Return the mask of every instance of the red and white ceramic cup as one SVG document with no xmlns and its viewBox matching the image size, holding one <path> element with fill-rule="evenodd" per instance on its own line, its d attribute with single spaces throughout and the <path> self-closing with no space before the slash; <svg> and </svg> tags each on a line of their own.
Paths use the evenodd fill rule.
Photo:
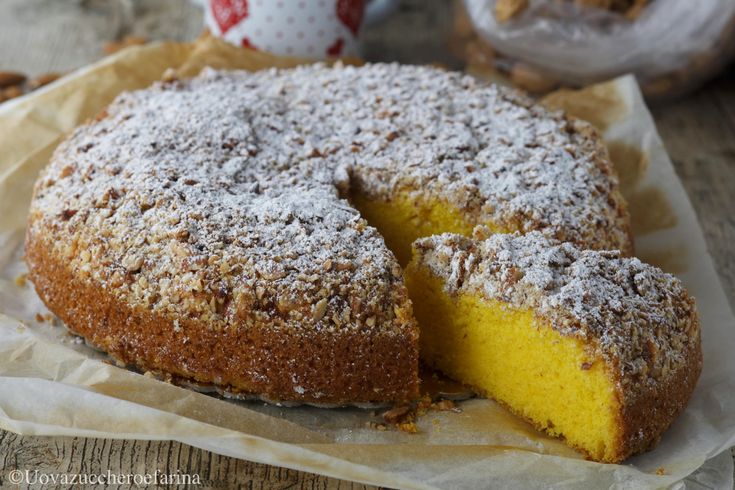
<svg viewBox="0 0 735 490">
<path fill-rule="evenodd" d="M 363 25 L 376 23 L 389 15 L 397 5 L 397 0 L 206 0 L 205 5 L 205 23 L 213 34 L 231 43 L 276 54 L 317 59 L 333 57 L 359 55 L 358 35 Z"/>
</svg>

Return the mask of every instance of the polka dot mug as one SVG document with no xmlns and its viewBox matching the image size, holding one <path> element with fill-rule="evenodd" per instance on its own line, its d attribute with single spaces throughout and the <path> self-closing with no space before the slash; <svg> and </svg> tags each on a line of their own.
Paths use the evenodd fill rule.
<svg viewBox="0 0 735 490">
<path fill-rule="evenodd" d="M 206 25 L 213 34 L 234 44 L 278 54 L 316 59 L 355 55 L 359 54 L 358 34 L 363 25 L 376 23 L 389 15 L 397 5 L 397 0 L 208 0 L 204 3 Z"/>
</svg>

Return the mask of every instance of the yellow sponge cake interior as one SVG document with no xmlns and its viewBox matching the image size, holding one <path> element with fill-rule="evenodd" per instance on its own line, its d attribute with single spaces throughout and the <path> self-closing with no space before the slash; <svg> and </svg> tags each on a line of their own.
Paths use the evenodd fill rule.
<svg viewBox="0 0 735 490">
<path fill-rule="evenodd" d="M 407 191 L 397 191 L 389 201 L 371 199 L 359 192 L 353 192 L 350 197 L 350 201 L 370 224 L 378 229 L 388 247 L 395 255 L 401 265 L 405 266 L 411 258 L 411 246 L 416 239 L 448 232 L 467 236 L 471 235 L 475 224 L 470 221 L 467 215 L 450 204 L 439 199 L 415 198 Z M 506 232 L 510 231 L 486 222 L 485 226 L 493 232 Z"/>
<path fill-rule="evenodd" d="M 614 460 L 617 433 L 619 404 L 614 387 L 603 363 L 588 354 L 582 341 L 561 335 L 546 322 L 536 317 L 533 311 L 513 308 L 500 301 L 484 300 L 469 294 L 450 296 L 444 290 L 443 281 L 414 264 L 406 270 L 407 285 L 412 294 L 415 314 L 420 326 L 421 355 L 424 362 L 473 387 L 478 391 L 503 403 L 518 415 L 532 422 L 536 427 L 556 436 L 563 436 L 570 445 L 585 450 L 594 460 Z"/>
</svg>

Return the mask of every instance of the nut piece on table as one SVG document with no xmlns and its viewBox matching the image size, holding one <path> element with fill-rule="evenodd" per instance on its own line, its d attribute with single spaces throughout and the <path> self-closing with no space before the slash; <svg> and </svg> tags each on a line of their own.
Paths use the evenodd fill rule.
<svg viewBox="0 0 735 490">
<path fill-rule="evenodd" d="M 16 85 L 15 86 L 11 86 L 4 89 L 0 92 L 0 101 L 3 101 L 15 98 L 23 95 L 23 91 L 20 86 Z"/>
<path fill-rule="evenodd" d="M 499 23 L 505 22 L 520 13 L 528 7 L 528 0 L 497 0 L 495 6 L 495 16 Z"/>
<path fill-rule="evenodd" d="M 8 71 L 0 71 L 0 88 L 4 88 L 19 85 L 26 81 L 26 77 L 23 73 Z"/>
<path fill-rule="evenodd" d="M 34 90 L 46 85 L 56 80 L 62 76 L 62 73 L 52 72 L 48 72 L 50 73 L 43 74 L 29 81 L 28 85 L 30 90 Z"/>
</svg>

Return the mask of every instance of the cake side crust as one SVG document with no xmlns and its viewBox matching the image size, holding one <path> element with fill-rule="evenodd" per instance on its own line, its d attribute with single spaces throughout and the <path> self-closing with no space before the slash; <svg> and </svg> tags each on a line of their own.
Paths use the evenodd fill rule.
<svg viewBox="0 0 735 490">
<path fill-rule="evenodd" d="M 296 330 L 276 330 L 263 325 L 247 328 L 232 326 L 217 330 L 204 322 L 193 319 L 181 319 L 177 323 L 154 312 L 125 304 L 90 281 L 77 277 L 63 259 L 50 253 L 51 247 L 42 239 L 29 234 L 27 238 L 26 255 L 29 266 L 29 276 L 42 300 L 71 330 L 118 359 L 144 370 L 161 371 L 200 383 L 213 384 L 236 393 L 254 393 L 275 400 L 338 404 L 368 402 L 405 401 L 418 397 L 418 359 L 417 332 L 409 326 L 401 334 L 390 331 L 362 335 L 354 331 L 303 334 Z"/>
<path fill-rule="evenodd" d="M 666 377 L 636 396 L 627 396 L 620 390 L 619 395 L 623 402 L 620 419 L 621 435 L 618 455 L 611 463 L 621 462 L 629 457 L 646 451 L 656 446 L 665 432 L 685 409 L 700 376 L 703 363 L 698 316 L 695 312 L 689 320 L 692 331 L 696 332 L 696 338 L 690 343 L 683 354 L 685 361 L 679 368 L 671 371 Z"/>
</svg>

